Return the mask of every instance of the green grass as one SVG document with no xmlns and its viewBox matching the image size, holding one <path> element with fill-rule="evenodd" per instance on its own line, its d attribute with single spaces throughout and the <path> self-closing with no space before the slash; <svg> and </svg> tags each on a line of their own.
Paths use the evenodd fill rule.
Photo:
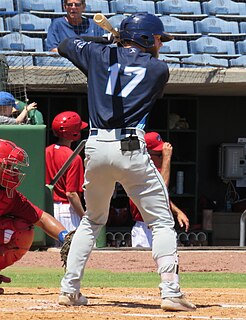
<svg viewBox="0 0 246 320">
<path fill-rule="evenodd" d="M 159 281 L 159 276 L 155 273 L 116 273 L 107 271 L 93 270 L 89 269 L 86 270 L 83 282 L 83 287 L 114 287 L 157 288 Z M 3 287 L 32 287 L 55 288 L 60 287 L 60 282 L 64 273 L 63 270 L 54 268 L 30 268 L 10 267 L 3 272 L 2 273 L 6 276 L 11 277 L 12 281 L 10 284 L 2 284 Z M 181 288 L 246 288 L 246 274 L 232 273 L 207 273 L 203 272 L 201 273 L 181 273 L 180 278 Z"/>
</svg>

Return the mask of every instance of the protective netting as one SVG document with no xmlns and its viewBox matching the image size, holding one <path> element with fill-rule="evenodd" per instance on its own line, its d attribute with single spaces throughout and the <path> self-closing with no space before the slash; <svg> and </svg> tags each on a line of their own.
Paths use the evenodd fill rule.
<svg viewBox="0 0 246 320">
<path fill-rule="evenodd" d="M 246 68 L 246 4 L 244 0 L 231 3 L 233 1 L 193 1 L 169 0 L 154 2 L 155 1 L 126 0 L 122 10 L 120 6 L 121 0 L 115 1 L 105 1 L 88 0 L 84 9 L 82 0 L 67 0 L 64 7 L 62 0 L 0 0 L 0 69 L 1 90 L 6 90 L 12 92 L 16 98 L 24 101 L 28 100 L 27 93 L 28 89 L 58 89 L 64 86 L 74 88 L 82 84 L 86 85 L 86 77 L 66 59 L 61 57 L 55 52 L 50 52 L 52 45 L 47 40 L 49 27 L 55 19 L 65 20 L 65 15 L 80 12 L 84 17 L 82 25 L 74 29 L 78 34 L 83 33 L 90 37 L 102 35 L 105 31 L 91 27 L 87 19 L 92 18 L 95 12 L 103 12 L 115 28 L 119 27 L 120 23 L 130 12 L 141 11 L 147 11 L 158 15 L 163 23 L 165 31 L 171 33 L 175 39 L 164 44 L 160 51 L 160 59 L 167 61 L 170 69 L 170 84 L 200 83 L 211 82 L 218 83 L 227 81 L 228 75 L 228 70 L 237 68 Z M 237 72 L 229 73 L 230 82 L 237 78 Z M 188 3 L 189 9 L 185 8 Z"/>
</svg>

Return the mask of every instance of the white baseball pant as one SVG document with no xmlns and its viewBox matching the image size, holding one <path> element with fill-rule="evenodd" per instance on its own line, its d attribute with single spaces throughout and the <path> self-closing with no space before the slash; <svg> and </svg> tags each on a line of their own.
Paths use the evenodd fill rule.
<svg viewBox="0 0 246 320">
<path fill-rule="evenodd" d="M 161 277 L 161 282 L 159 286 L 162 298 L 167 297 L 176 297 L 181 296 L 177 271 L 178 270 L 176 233 L 174 227 L 174 220 L 169 205 L 169 198 L 167 189 L 160 174 L 154 165 L 147 151 L 144 137 L 145 131 L 134 128 L 126 128 L 135 130 L 140 142 L 140 149 L 132 151 L 122 151 L 120 140 L 130 135 L 124 134 L 122 129 L 105 130 L 99 129 L 91 129 L 91 133 L 87 141 L 85 149 L 85 178 L 84 187 L 86 206 L 87 210 L 74 236 L 68 257 L 67 270 L 61 282 L 61 291 L 68 293 L 78 293 L 80 290 L 80 281 L 83 276 L 85 266 L 101 228 L 107 221 L 111 197 L 113 193 L 116 181 L 121 183 L 128 195 L 137 206 L 144 220 L 152 229 L 153 238 L 152 247 L 152 255 L 158 266 L 158 272 Z M 97 133 L 92 135 L 93 131 Z"/>
</svg>

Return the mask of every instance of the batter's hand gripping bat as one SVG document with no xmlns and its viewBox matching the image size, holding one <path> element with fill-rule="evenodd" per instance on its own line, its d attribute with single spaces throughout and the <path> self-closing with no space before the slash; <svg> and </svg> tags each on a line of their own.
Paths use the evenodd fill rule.
<svg viewBox="0 0 246 320">
<path fill-rule="evenodd" d="M 93 18 L 94 22 L 103 29 L 111 33 L 117 38 L 119 38 L 119 32 L 114 29 L 108 20 L 104 15 L 100 13 L 96 13 Z"/>
</svg>

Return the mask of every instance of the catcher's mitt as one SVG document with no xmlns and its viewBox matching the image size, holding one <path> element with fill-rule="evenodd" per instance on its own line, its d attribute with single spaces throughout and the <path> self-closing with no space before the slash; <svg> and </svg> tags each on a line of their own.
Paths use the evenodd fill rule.
<svg viewBox="0 0 246 320">
<path fill-rule="evenodd" d="M 74 231 L 71 231 L 66 235 L 62 246 L 60 251 L 61 261 L 63 262 L 63 266 L 65 270 L 66 269 L 67 263 L 67 259 L 71 244 L 73 236 L 76 231 L 77 230 L 72 230 Z"/>
</svg>

